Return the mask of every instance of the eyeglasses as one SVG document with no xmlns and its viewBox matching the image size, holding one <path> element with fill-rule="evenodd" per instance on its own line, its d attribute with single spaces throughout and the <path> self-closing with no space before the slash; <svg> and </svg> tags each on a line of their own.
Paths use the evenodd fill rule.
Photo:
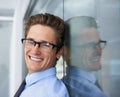
<svg viewBox="0 0 120 97">
<path fill-rule="evenodd" d="M 107 43 L 107 41 L 103 40 L 101 40 L 96 44 L 100 46 L 100 48 L 103 48 L 101 49 L 105 48 L 105 47 Z"/>
<path fill-rule="evenodd" d="M 107 43 L 108 42 L 104 40 L 100 40 L 100 41 L 95 43 L 95 42 L 88 43 L 79 45 L 77 47 L 87 48 L 90 47 L 94 48 L 99 47 L 103 49 L 103 47 L 104 49 Z M 76 45 L 75 46 L 76 48 Z M 74 46 L 73 45 L 73 47 L 74 47 Z"/>
<path fill-rule="evenodd" d="M 55 45 L 55 44 L 44 41 L 40 42 L 37 42 L 32 39 L 28 39 L 24 38 L 20 40 L 22 41 L 22 42 L 26 48 L 30 48 L 31 49 L 37 45 L 38 45 L 39 49 L 42 51 L 47 52 L 51 52 L 52 49 L 56 47 L 56 48 L 60 48 L 60 46 L 59 45 Z"/>
</svg>

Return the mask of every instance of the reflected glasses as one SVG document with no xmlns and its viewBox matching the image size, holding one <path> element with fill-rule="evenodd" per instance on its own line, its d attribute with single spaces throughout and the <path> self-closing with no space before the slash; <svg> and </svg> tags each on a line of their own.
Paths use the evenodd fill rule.
<svg viewBox="0 0 120 97">
<path fill-rule="evenodd" d="M 103 49 L 103 47 L 104 49 L 107 43 L 108 42 L 104 40 L 100 40 L 100 41 L 95 43 L 95 42 L 88 43 L 79 45 L 77 45 L 77 47 L 87 48 L 88 47 L 93 47 L 94 48 L 99 47 Z M 72 46 L 74 47 L 75 46 L 76 47 L 76 45 Z"/>
<path fill-rule="evenodd" d="M 96 44 L 100 46 L 100 48 L 105 48 L 105 47 L 107 43 L 107 41 L 103 40 L 101 40 Z"/>
<path fill-rule="evenodd" d="M 37 42 L 32 39 L 22 38 L 24 39 L 21 39 L 22 42 L 26 48 L 30 48 L 31 49 L 35 47 L 37 44 L 39 48 L 39 49 L 44 52 L 51 52 L 53 48 L 60 48 L 60 46 L 59 45 L 55 45 L 55 44 L 44 41 L 40 42 Z"/>
</svg>

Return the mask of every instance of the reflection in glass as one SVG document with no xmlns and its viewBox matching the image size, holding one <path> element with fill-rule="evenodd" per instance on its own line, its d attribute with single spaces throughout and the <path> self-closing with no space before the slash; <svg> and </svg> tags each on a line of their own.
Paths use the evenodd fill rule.
<svg viewBox="0 0 120 97">
<path fill-rule="evenodd" d="M 99 33 L 97 30 L 97 24 L 94 18 L 93 17 L 85 16 L 78 16 L 68 19 L 66 22 L 66 34 L 65 41 L 66 39 L 65 45 L 66 43 L 65 50 L 65 54 L 64 59 L 66 60 L 67 66 L 66 76 L 63 78 L 66 85 L 69 91 L 70 95 L 70 97 L 88 97 L 86 96 L 93 97 L 107 97 L 102 90 L 101 86 L 98 84 L 97 80 L 92 72 L 95 71 L 101 70 L 102 66 L 101 61 L 101 57 L 103 48 L 101 44 L 104 44 L 105 47 L 106 41 L 101 40 Z"/>
</svg>

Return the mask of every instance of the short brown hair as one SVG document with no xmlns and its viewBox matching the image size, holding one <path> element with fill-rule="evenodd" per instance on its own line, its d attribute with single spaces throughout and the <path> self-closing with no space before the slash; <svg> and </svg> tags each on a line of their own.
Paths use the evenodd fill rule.
<svg viewBox="0 0 120 97">
<path fill-rule="evenodd" d="M 47 13 L 43 14 L 37 14 L 32 16 L 26 21 L 25 26 L 25 39 L 27 37 L 30 27 L 34 25 L 39 24 L 47 26 L 52 27 L 54 31 L 55 31 L 57 36 L 56 39 L 57 43 L 59 44 L 63 44 L 64 40 L 64 36 L 65 28 L 64 21 L 60 18 L 57 16 Z"/>
</svg>

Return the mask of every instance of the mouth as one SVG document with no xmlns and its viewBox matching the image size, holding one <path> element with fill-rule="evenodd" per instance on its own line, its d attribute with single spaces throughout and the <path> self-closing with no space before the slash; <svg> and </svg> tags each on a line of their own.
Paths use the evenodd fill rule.
<svg viewBox="0 0 120 97">
<path fill-rule="evenodd" d="M 97 57 L 90 59 L 94 62 L 99 62 L 100 60 L 100 56 L 97 56 Z"/>
<path fill-rule="evenodd" d="M 36 62 L 40 62 L 44 59 L 37 56 L 29 56 L 29 59 Z"/>
</svg>

